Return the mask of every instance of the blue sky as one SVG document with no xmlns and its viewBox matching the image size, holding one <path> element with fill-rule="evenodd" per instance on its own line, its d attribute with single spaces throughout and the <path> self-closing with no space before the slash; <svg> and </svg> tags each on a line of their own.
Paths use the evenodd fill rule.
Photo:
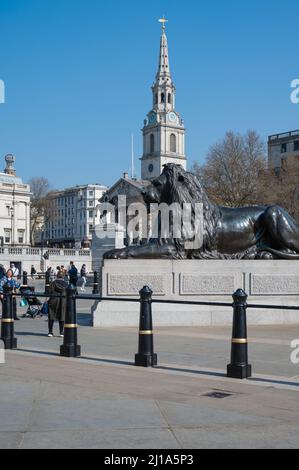
<svg viewBox="0 0 299 470">
<path fill-rule="evenodd" d="M 221 138 L 228 129 L 244 133 L 247 129 L 255 129 L 265 138 L 271 134 L 299 128 L 299 106 L 290 102 L 290 82 L 299 76 L 298 36 L 299 0 L 226 0 L 203 1 L 193 0 L 110 1 L 90 0 L 0 0 L 0 77 L 6 84 L 6 103 L 0 105 L 0 157 L 13 152 L 17 158 L 17 171 L 25 181 L 34 176 L 46 175 L 54 187 L 59 188 L 79 184 L 97 182 L 110 185 L 130 166 L 130 152 L 131 132 L 135 134 L 136 166 L 140 168 L 138 158 L 142 152 L 142 136 L 140 131 L 145 117 L 151 106 L 151 87 L 157 70 L 160 35 L 159 17 L 165 14 L 169 20 L 167 30 L 170 52 L 171 69 L 177 89 L 176 107 L 184 119 L 187 129 L 186 145 L 189 162 L 203 161 L 209 146 Z"/>
</svg>

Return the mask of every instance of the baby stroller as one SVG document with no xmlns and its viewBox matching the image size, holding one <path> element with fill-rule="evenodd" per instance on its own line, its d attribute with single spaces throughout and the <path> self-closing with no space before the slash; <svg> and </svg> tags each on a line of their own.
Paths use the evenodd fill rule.
<svg viewBox="0 0 299 470">
<path fill-rule="evenodd" d="M 22 296 L 22 299 L 21 303 L 26 303 L 24 304 L 28 306 L 27 312 L 21 317 L 24 318 L 29 318 L 33 319 L 39 316 L 41 317 L 43 316 L 42 307 L 43 305 L 41 301 L 36 297 L 27 297 L 30 295 L 34 294 L 36 288 L 27 286 L 26 287 L 22 287 L 20 288 L 20 292 Z"/>
</svg>

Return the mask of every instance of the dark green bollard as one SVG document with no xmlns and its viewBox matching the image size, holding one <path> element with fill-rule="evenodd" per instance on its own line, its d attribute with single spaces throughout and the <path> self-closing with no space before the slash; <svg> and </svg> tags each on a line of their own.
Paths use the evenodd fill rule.
<svg viewBox="0 0 299 470">
<path fill-rule="evenodd" d="M 69 285 L 66 291 L 67 299 L 66 317 L 66 321 L 64 327 L 64 342 L 60 349 L 60 355 L 64 357 L 68 357 L 73 358 L 81 356 L 81 347 L 77 343 L 78 337 L 77 332 L 78 324 L 77 326 L 76 303 L 76 289 L 73 285 Z"/>
<path fill-rule="evenodd" d="M 13 313 L 13 317 L 15 321 L 17 318 L 17 299 L 15 295 L 13 295 L 12 297 Z"/>
<path fill-rule="evenodd" d="M 45 274 L 45 294 L 49 294 L 50 280 L 50 273 L 47 271 Z"/>
<path fill-rule="evenodd" d="M 232 348 L 231 349 L 231 364 L 227 368 L 227 376 L 231 378 L 244 379 L 251 377 L 252 371 L 252 367 L 248 363 L 248 352 L 247 329 L 246 311 L 247 307 L 247 294 L 240 288 L 233 296 L 234 303 L 233 306 L 234 310 L 233 321 Z"/>
<path fill-rule="evenodd" d="M 3 311 L 1 323 L 1 338 L 4 344 L 5 349 L 17 349 L 17 338 L 14 337 L 14 324 L 13 307 L 12 288 L 5 284 L 3 288 L 4 292 L 3 307 Z"/>
<path fill-rule="evenodd" d="M 28 285 L 28 273 L 25 271 L 23 271 L 23 287 L 27 287 Z"/>
<path fill-rule="evenodd" d="M 152 319 L 152 291 L 147 285 L 140 292 L 140 315 L 139 338 L 139 352 L 135 356 L 135 366 L 144 367 L 153 367 L 157 366 L 157 356 L 154 352 L 153 326 Z"/>
<path fill-rule="evenodd" d="M 93 289 L 92 294 L 95 295 L 96 295 L 100 293 L 99 286 L 99 274 L 96 270 L 94 273 L 94 276 Z"/>
</svg>

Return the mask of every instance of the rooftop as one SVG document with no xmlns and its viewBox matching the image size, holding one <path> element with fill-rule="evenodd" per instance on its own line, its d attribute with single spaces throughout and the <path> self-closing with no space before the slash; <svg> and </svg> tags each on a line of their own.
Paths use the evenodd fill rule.
<svg viewBox="0 0 299 470">
<path fill-rule="evenodd" d="M 269 136 L 268 142 L 271 143 L 278 141 L 287 140 L 288 140 L 291 138 L 298 138 L 299 140 L 299 130 L 293 130 L 295 131 L 291 131 L 284 133 L 276 134 Z"/>
<path fill-rule="evenodd" d="M 7 184 L 23 184 L 22 179 L 13 175 L 11 175 L 4 173 L 0 172 L 0 184 L 6 183 Z"/>
</svg>

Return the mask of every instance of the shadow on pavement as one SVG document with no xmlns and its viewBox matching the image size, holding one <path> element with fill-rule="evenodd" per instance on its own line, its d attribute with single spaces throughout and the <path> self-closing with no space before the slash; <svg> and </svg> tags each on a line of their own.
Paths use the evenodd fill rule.
<svg viewBox="0 0 299 470">
<path fill-rule="evenodd" d="M 208 371 L 198 370 L 187 369 L 175 367 L 163 366 L 158 366 L 157 369 L 170 371 L 187 373 L 199 375 L 211 376 L 220 377 L 226 377 L 226 373 Z"/>
<path fill-rule="evenodd" d="M 42 333 L 26 332 L 20 332 L 18 331 L 14 333 L 16 334 L 14 335 L 19 336 L 28 336 L 43 337 L 47 337 L 47 333 Z"/>
<path fill-rule="evenodd" d="M 282 385 L 293 386 L 299 387 L 299 383 L 297 382 L 286 381 L 282 380 L 268 379 L 264 378 L 266 379 L 251 377 L 253 378 L 247 379 L 249 382 L 253 382 L 270 383 Z"/>
<path fill-rule="evenodd" d="M 169 371 L 174 372 L 187 373 L 191 375 L 204 376 L 227 378 L 226 373 L 217 372 L 201 370 L 188 369 L 176 367 L 163 366 L 159 366 L 154 369 Z M 91 361 L 100 364 L 100 363 L 131 366 L 135 367 L 133 362 L 123 360 L 94 357 L 85 356 L 81 356 L 77 358 L 84 361 Z M 268 378 L 259 378 L 253 377 L 245 381 L 248 383 L 252 382 L 252 384 L 257 382 L 273 384 L 288 386 L 292 386 L 299 387 L 299 383 L 286 380 L 280 380 Z M 27 353 L 32 353 L 37 355 L 46 356 L 60 357 L 59 352 L 47 351 L 34 350 L 30 349 L 19 348 L 15 351 Z M 45 336 L 43 335 L 36 335 L 37 336 Z M 28 335 L 25 332 L 24 335 Z"/>
<path fill-rule="evenodd" d="M 34 350 L 18 348 L 15 350 L 18 352 L 33 353 L 37 355 L 53 356 L 60 357 L 59 353 L 54 352 L 50 351 L 46 351 Z"/>
</svg>

